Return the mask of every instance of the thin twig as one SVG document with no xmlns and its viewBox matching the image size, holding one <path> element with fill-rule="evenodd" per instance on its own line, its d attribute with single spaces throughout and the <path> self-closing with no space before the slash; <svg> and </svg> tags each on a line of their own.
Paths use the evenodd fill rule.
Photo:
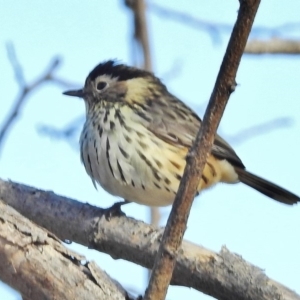
<svg viewBox="0 0 300 300">
<path fill-rule="evenodd" d="M 184 25 L 197 29 L 203 30 L 209 32 L 214 42 L 219 42 L 221 37 L 221 32 L 224 31 L 228 32 L 232 29 L 232 25 L 218 23 L 202 20 L 189 14 L 169 8 L 164 7 L 154 3 L 149 4 L 149 10 L 165 19 L 168 18 L 168 19 L 177 21 Z"/>
<path fill-rule="evenodd" d="M 275 130 L 275 129 L 279 129 L 286 128 L 292 126 L 293 122 L 291 118 L 287 117 L 281 117 L 259 124 L 253 126 L 245 129 L 233 135 L 227 136 L 226 140 L 228 140 L 233 144 L 237 145 L 243 143 L 247 140 L 247 141 L 252 138 L 257 137 L 260 135 L 264 135 L 265 134 Z"/>
<path fill-rule="evenodd" d="M 16 80 L 18 83 L 20 87 L 25 87 L 25 78 L 23 72 L 23 70 L 17 58 L 16 52 L 13 44 L 12 43 L 8 43 L 6 44 L 7 54 L 8 58 L 12 66 Z"/>
<path fill-rule="evenodd" d="M 52 125 L 47 125 L 43 124 L 39 126 L 38 127 L 38 132 L 42 134 L 51 138 L 58 139 L 62 139 L 67 141 L 74 149 L 78 150 L 78 142 L 77 135 L 81 128 L 85 118 L 82 114 L 81 116 L 75 118 L 70 122 L 63 128 L 59 128 L 59 129 L 56 128 Z"/>
<path fill-rule="evenodd" d="M 214 42 L 220 41 L 221 33 L 229 33 L 232 29 L 232 25 L 224 23 L 213 22 L 193 16 L 191 14 L 169 8 L 164 7 L 156 3 L 150 2 L 148 6 L 150 11 L 157 15 L 163 17 L 165 21 L 165 19 L 173 20 L 183 25 L 199 30 L 207 31 L 211 36 Z M 294 23 L 286 23 L 273 28 L 262 26 L 253 26 L 251 34 L 259 35 L 266 34 L 270 36 L 278 35 L 282 35 L 284 33 L 289 33 L 293 30 L 300 30 L 300 22 Z"/>
<path fill-rule="evenodd" d="M 57 69 L 61 62 L 61 58 L 55 57 L 51 60 L 50 64 L 43 73 L 43 74 L 31 83 L 26 83 L 26 82 L 21 65 L 18 60 L 14 47 L 12 43 L 7 43 L 7 50 L 8 58 L 12 66 L 16 80 L 18 83 L 20 90 L 18 95 L 12 106 L 11 111 L 8 115 L 1 128 L 0 129 L 0 151 L 3 146 L 4 139 L 13 124 L 17 119 L 24 105 L 26 100 L 31 92 L 32 92 L 38 87 L 47 82 L 52 82 L 56 84 L 61 85 L 68 88 L 71 84 L 67 82 L 60 78 L 54 77 L 54 73 Z"/>
<path fill-rule="evenodd" d="M 236 84 L 235 79 L 238 67 L 260 2 L 259 0 L 240 0 L 240 7 L 237 20 L 235 25 L 221 66 L 204 118 L 201 128 L 198 133 L 194 144 L 191 149 L 187 158 L 187 162 L 183 176 L 167 224 L 156 258 L 149 284 L 145 294 L 144 300 L 164 300 L 171 280 L 176 261 L 178 250 L 181 244 L 190 210 L 193 202 L 202 172 L 213 143 L 215 134 L 226 105 L 230 95 L 234 91 Z"/>
<path fill-rule="evenodd" d="M 168 82 L 177 78 L 181 75 L 183 67 L 183 61 L 179 59 L 175 59 L 174 61 L 168 70 L 167 70 L 160 76 L 163 80 L 164 82 Z"/>
</svg>

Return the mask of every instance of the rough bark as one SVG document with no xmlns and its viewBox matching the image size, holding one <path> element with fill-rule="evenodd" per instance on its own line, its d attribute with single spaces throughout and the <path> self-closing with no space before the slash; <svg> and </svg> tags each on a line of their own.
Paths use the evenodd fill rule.
<svg viewBox="0 0 300 300">
<path fill-rule="evenodd" d="M 110 299 L 121 300 L 130 299 L 124 289 L 117 283 L 113 280 L 93 262 L 83 265 L 80 263 L 86 259 L 72 251 L 65 248 L 56 236 L 25 218 L 12 208 L 0 200 L 0 279 L 13 287 L 19 291 L 24 299 L 38 300 L 43 299 Z"/>
<path fill-rule="evenodd" d="M 173 204 L 154 264 L 149 283 L 145 293 L 145 300 L 161 300 L 165 299 L 175 266 L 179 248 L 182 242 L 192 204 L 199 185 L 199 180 L 202 176 L 205 165 L 215 139 L 215 135 L 231 93 L 235 90 L 236 84 L 235 80 L 237 72 L 256 13 L 260 4 L 260 0 L 240 0 L 240 5 L 237 18 L 215 83 L 201 126 L 195 138 L 195 140 L 187 156 L 185 169 Z"/>
<path fill-rule="evenodd" d="M 249 54 L 282 54 L 299 55 L 300 53 L 300 41 L 298 40 L 292 40 L 276 38 L 271 38 L 273 39 L 265 40 L 252 40 L 248 42 L 244 53 Z"/>
<path fill-rule="evenodd" d="M 152 268 L 163 230 L 154 228 L 140 221 L 125 217 L 116 217 L 107 222 L 102 209 L 48 192 L 12 182 L 7 182 L 0 179 L 0 198 L 13 207 L 26 217 L 57 235 L 61 239 L 67 239 L 108 254 L 117 259 L 121 258 L 148 268 Z M 230 252 L 224 247 L 217 253 L 191 243 L 184 241 L 180 249 L 172 279 L 171 284 L 191 287 L 218 299 L 255 300 L 263 299 L 300 300 L 300 296 L 282 285 L 267 277 L 263 271 L 257 267 L 252 265 L 244 260 L 240 256 Z"/>
</svg>

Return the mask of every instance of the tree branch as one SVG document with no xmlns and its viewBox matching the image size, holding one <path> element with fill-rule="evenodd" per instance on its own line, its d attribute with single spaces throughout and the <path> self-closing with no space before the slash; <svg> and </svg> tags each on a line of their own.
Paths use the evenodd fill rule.
<svg viewBox="0 0 300 300">
<path fill-rule="evenodd" d="M 30 299 L 34 300 L 45 299 L 121 299 L 125 300 L 132 299 L 119 283 L 113 280 L 93 262 L 82 264 L 85 258 L 66 248 L 62 244 L 53 234 L 41 228 L 22 216 L 12 208 L 2 202 L 0 196 L 0 209 L 1 213 L 0 220 L 0 263 L 1 267 L 0 278 L 2 280 L 16 289 L 21 293 L 24 299 Z"/>
<path fill-rule="evenodd" d="M 269 133 L 275 130 L 291 127 L 293 124 L 293 120 L 289 117 L 281 117 L 279 118 L 275 118 L 269 121 L 266 121 L 262 123 L 251 126 L 236 133 L 231 135 L 226 135 L 226 140 L 229 140 L 231 144 L 235 144 L 235 145 L 244 143 L 244 142 L 256 137 Z"/>
<path fill-rule="evenodd" d="M 125 5 L 131 9 L 133 14 L 134 26 L 134 32 L 133 36 L 136 43 L 141 50 L 140 52 L 143 58 L 143 68 L 149 71 L 152 71 L 152 66 L 150 48 L 149 38 L 147 25 L 146 14 L 146 5 L 144 0 L 125 0 Z"/>
<path fill-rule="evenodd" d="M 0 152 L 3 145 L 4 139 L 13 124 L 16 120 L 20 113 L 25 103 L 25 101 L 32 92 L 43 84 L 50 81 L 59 85 L 66 87 L 70 87 L 70 83 L 60 78 L 54 76 L 54 72 L 56 71 L 59 66 L 61 62 L 60 58 L 55 57 L 51 60 L 50 64 L 39 78 L 35 80 L 31 83 L 27 83 L 24 77 L 22 68 L 17 58 L 15 50 L 13 44 L 9 43 L 7 46 L 7 51 L 8 57 L 13 69 L 20 91 L 12 106 L 11 111 L 8 115 L 4 123 L 0 129 Z"/>
<path fill-rule="evenodd" d="M 221 33 L 229 33 L 232 29 L 232 25 L 230 24 L 214 22 L 199 18 L 187 13 L 169 8 L 164 7 L 156 3 L 150 2 L 148 6 L 150 11 L 154 14 L 161 17 L 165 20 L 169 19 L 169 20 L 177 22 L 183 25 L 194 29 L 208 32 L 214 42 L 219 42 L 221 38 Z M 293 30 L 299 30 L 300 26 L 300 22 L 291 22 L 289 23 L 285 23 L 275 27 L 254 26 L 251 33 L 255 35 L 262 35 L 277 36 L 281 35 L 285 33 L 289 33 Z"/>
<path fill-rule="evenodd" d="M 184 25 L 197 29 L 203 30 L 208 32 L 214 41 L 220 41 L 220 36 L 222 31 L 228 32 L 232 29 L 232 25 L 212 22 L 205 20 L 203 20 L 186 13 L 169 8 L 166 8 L 158 4 L 152 3 L 148 5 L 150 10 L 151 11 L 159 16 L 161 16 L 164 20 L 168 19 L 173 20 L 179 22 Z"/>
<path fill-rule="evenodd" d="M 145 300 L 163 300 L 165 298 L 175 265 L 179 247 L 180 247 L 190 211 L 208 155 L 211 149 L 218 126 L 230 95 L 234 90 L 236 85 L 235 78 L 240 61 L 259 5 L 260 0 L 240 0 L 240 7 L 238 17 L 231 36 L 207 109 L 205 113 L 202 125 L 197 135 L 195 142 L 190 151 L 187 158 L 187 162 L 171 212 L 155 262 L 148 287 L 145 294 Z"/>
<path fill-rule="evenodd" d="M 298 40 L 292 40 L 277 38 L 271 38 L 273 39 L 265 40 L 259 40 L 255 39 L 248 42 L 246 47 L 245 50 L 245 54 L 290 54 L 299 55 L 300 53 L 300 41 Z"/>
<path fill-rule="evenodd" d="M 133 28 L 134 26 L 133 40 L 139 47 L 141 51 L 140 52 L 142 55 L 142 68 L 148 71 L 152 72 L 152 63 L 150 46 L 146 15 L 146 5 L 144 0 L 125 0 L 125 5 L 129 7 L 132 11 L 133 15 Z M 161 218 L 159 208 L 157 207 L 150 207 L 150 214 L 151 224 L 157 227 L 159 226 L 160 218 Z"/>
<path fill-rule="evenodd" d="M 85 115 L 79 115 L 81 116 L 75 118 L 62 128 L 57 129 L 57 128 L 52 125 L 48 125 L 44 124 L 38 126 L 38 132 L 42 134 L 43 135 L 51 137 L 51 138 L 59 140 L 59 139 L 64 140 L 74 149 L 78 150 L 78 137 L 79 133 L 82 128 L 85 119 Z"/>
<path fill-rule="evenodd" d="M 0 198 L 28 218 L 39 225 L 44 227 L 63 240 L 67 239 L 108 254 L 116 259 L 124 259 L 151 269 L 161 240 L 161 230 L 127 217 L 113 218 L 108 222 L 103 210 L 68 198 L 57 195 L 52 192 L 47 192 L 12 182 L 7 182 L 0 179 Z M 237 255 L 229 252 L 225 247 L 218 253 L 185 241 L 179 251 L 171 284 L 188 286 L 221 300 L 227 300 L 231 299 L 242 300 L 254 299 L 259 300 L 272 300 L 276 299 L 287 300 L 300 300 L 300 296 L 278 283 L 267 277 L 262 270 L 250 264 Z"/>
</svg>

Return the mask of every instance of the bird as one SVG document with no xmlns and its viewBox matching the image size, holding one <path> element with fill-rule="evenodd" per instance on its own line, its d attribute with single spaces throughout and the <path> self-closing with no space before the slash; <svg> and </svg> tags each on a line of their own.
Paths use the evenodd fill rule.
<svg viewBox="0 0 300 300">
<path fill-rule="evenodd" d="M 167 206 L 173 203 L 185 168 L 187 155 L 195 139 L 202 122 L 199 116 L 183 102 L 168 91 L 162 81 L 151 72 L 123 64 L 115 60 L 109 60 L 99 63 L 89 74 L 82 89 L 65 91 L 63 94 L 84 99 L 86 111 L 86 119 L 80 137 L 80 156 L 86 171 L 95 186 L 99 185 L 110 194 L 121 197 L 125 200 L 120 205 L 130 202 L 134 202 L 149 206 Z M 223 138 L 216 134 L 212 148 L 209 154 L 201 177 L 198 185 L 197 192 L 207 189 L 220 182 L 231 184 L 241 182 L 276 201 L 290 205 L 296 204 L 300 200 L 298 196 L 279 186 L 248 171 L 232 147 Z"/>
</svg>

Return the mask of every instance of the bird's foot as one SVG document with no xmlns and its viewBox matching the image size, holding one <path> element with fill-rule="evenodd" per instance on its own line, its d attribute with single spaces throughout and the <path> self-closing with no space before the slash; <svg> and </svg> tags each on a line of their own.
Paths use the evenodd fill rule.
<svg viewBox="0 0 300 300">
<path fill-rule="evenodd" d="M 113 217 L 116 217 L 125 216 L 125 213 L 121 210 L 121 206 L 126 204 L 130 203 L 129 201 L 125 200 L 126 201 L 122 201 L 114 203 L 111 207 L 104 209 L 104 214 L 107 221 L 111 221 L 109 220 Z"/>
</svg>

